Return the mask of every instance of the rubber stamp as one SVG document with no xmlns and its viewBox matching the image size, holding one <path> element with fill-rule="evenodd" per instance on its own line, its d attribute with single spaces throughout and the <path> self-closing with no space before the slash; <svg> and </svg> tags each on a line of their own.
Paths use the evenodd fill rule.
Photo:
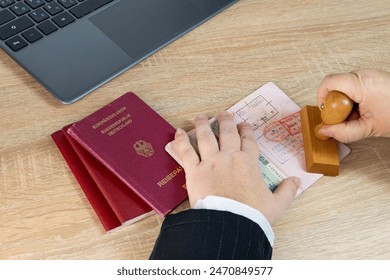
<svg viewBox="0 0 390 280">
<path fill-rule="evenodd" d="M 302 108 L 300 113 L 303 139 L 306 165 L 306 171 L 312 173 L 319 173 L 331 176 L 337 176 L 339 173 L 339 166 L 340 166 L 336 140 L 323 136 L 318 132 L 323 124 L 330 125 L 341 123 L 348 117 L 352 110 L 353 102 L 350 98 L 343 93 L 338 91 L 332 91 L 327 96 L 323 104 L 321 104 L 320 108 L 316 106 L 306 106 Z"/>
</svg>

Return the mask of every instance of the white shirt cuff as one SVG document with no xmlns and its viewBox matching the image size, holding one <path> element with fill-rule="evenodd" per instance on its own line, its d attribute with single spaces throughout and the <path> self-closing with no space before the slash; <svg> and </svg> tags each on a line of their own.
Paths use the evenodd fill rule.
<svg viewBox="0 0 390 280">
<path fill-rule="evenodd" d="M 256 223 L 261 227 L 270 243 L 273 247 L 275 237 L 271 226 L 267 220 L 261 212 L 247 205 L 231 199 L 223 197 L 217 196 L 206 196 L 205 198 L 198 200 L 198 201 L 193 209 L 208 209 L 212 210 L 227 211 L 239 215 L 243 216 L 251 220 Z"/>
</svg>

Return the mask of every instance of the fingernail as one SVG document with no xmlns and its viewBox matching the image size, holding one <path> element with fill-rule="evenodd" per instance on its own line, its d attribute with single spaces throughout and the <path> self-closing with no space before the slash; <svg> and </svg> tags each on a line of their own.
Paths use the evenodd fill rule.
<svg viewBox="0 0 390 280">
<path fill-rule="evenodd" d="M 203 113 L 202 113 L 198 115 L 197 118 L 198 119 L 208 119 L 206 115 Z"/>
<path fill-rule="evenodd" d="M 218 116 L 220 116 L 225 117 L 223 116 L 230 117 L 234 117 L 234 113 L 228 112 L 229 111 L 224 111 L 218 114 Z"/>
<path fill-rule="evenodd" d="M 239 123 L 238 126 L 241 127 L 247 126 L 253 128 L 251 124 L 246 121 L 243 121 Z"/>
<path fill-rule="evenodd" d="M 325 136 L 327 136 L 327 130 L 323 128 L 322 127 L 319 131 L 319 133 Z"/>
<path fill-rule="evenodd" d="M 327 135 L 325 126 L 321 123 L 322 124 L 317 125 L 314 130 L 314 135 L 315 133 L 316 138 L 322 141 L 327 141 L 329 138 L 329 136 Z"/>
<path fill-rule="evenodd" d="M 301 184 L 301 180 L 297 177 L 292 177 L 293 182 L 297 188 L 299 188 Z"/>
<path fill-rule="evenodd" d="M 185 132 L 183 129 L 179 128 L 177 128 L 176 132 L 176 136 L 180 136 L 184 134 Z"/>
</svg>

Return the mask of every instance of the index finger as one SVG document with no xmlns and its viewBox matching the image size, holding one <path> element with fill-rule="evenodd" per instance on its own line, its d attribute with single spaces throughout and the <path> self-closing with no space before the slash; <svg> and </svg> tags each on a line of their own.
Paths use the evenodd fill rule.
<svg viewBox="0 0 390 280">
<path fill-rule="evenodd" d="M 240 137 L 237 129 L 237 125 L 235 124 L 234 119 L 232 114 L 225 111 L 225 112 L 220 113 L 217 117 L 219 125 L 219 138 L 220 150 L 222 151 L 226 151 L 230 152 L 239 151 L 240 149 Z"/>
<path fill-rule="evenodd" d="M 257 158 L 260 151 L 259 150 L 254 131 L 252 127 L 249 123 L 245 122 L 241 122 L 238 126 L 239 133 L 241 138 L 241 150 L 249 154 L 254 154 Z"/>
<path fill-rule="evenodd" d="M 210 126 L 208 119 L 205 115 L 201 114 L 195 120 L 195 129 L 198 145 L 199 152 L 201 160 L 206 158 L 208 156 L 212 156 L 219 151 L 219 147 L 218 142 Z"/>
</svg>

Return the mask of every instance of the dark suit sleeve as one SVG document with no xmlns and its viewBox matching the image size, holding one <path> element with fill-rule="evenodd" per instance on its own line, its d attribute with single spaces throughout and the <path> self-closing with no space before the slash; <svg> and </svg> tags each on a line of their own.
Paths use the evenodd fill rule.
<svg viewBox="0 0 390 280">
<path fill-rule="evenodd" d="M 162 225 L 161 230 L 149 259 L 183 259 L 187 260 L 192 259 L 271 259 L 272 253 L 272 248 L 266 236 L 260 226 L 248 218 L 225 211 L 209 210 L 203 209 L 199 210 L 192 209 L 167 216 Z"/>
</svg>

